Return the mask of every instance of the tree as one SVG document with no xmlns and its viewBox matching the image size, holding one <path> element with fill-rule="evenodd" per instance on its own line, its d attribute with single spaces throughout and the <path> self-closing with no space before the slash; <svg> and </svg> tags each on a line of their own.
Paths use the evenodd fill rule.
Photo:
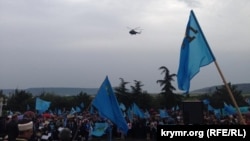
<svg viewBox="0 0 250 141">
<path fill-rule="evenodd" d="M 165 76 L 164 74 L 164 79 L 162 80 L 158 80 L 155 82 L 159 83 L 162 88 L 162 90 L 161 88 L 162 94 L 173 94 L 173 91 L 177 89 L 170 83 L 175 80 L 173 78 L 177 76 L 176 74 L 170 74 L 168 68 L 164 66 L 162 66 L 158 69 L 163 71 L 160 73 L 163 74 L 164 72 Z"/>
<path fill-rule="evenodd" d="M 1 99 L 5 101 L 1 101 L 3 102 L 2 105 L 3 103 L 2 108 L 2 115 L 6 115 L 7 113 L 7 111 L 5 110 L 8 104 L 8 100 L 7 97 L 3 92 L 3 90 L 0 90 L 0 98 L 3 98 Z"/>
<path fill-rule="evenodd" d="M 145 110 L 145 109 L 149 109 L 155 106 L 154 105 L 154 104 L 158 104 L 159 103 L 155 102 L 155 100 L 154 96 L 151 95 L 145 92 L 143 92 L 140 96 L 137 101 L 139 101 L 137 103 L 140 107 L 141 108 Z"/>
<path fill-rule="evenodd" d="M 132 101 L 137 103 L 138 105 L 138 103 L 140 99 L 139 99 L 142 94 L 142 88 L 140 88 L 144 85 L 141 83 L 141 81 L 134 80 L 135 84 L 134 86 L 131 86 L 131 91 Z"/>
<path fill-rule="evenodd" d="M 82 102 L 84 104 L 84 108 L 82 109 L 88 110 L 89 110 L 89 109 L 91 105 L 90 105 L 92 101 L 92 100 L 91 96 L 86 93 L 80 92 L 76 97 L 75 95 L 74 99 L 73 103 L 74 101 L 76 105 L 74 106 L 80 106 Z"/>
<path fill-rule="evenodd" d="M 128 84 L 130 83 L 123 80 L 125 79 L 121 78 L 120 77 L 121 82 L 119 86 L 114 88 L 115 93 L 118 101 L 123 103 L 126 107 L 130 105 L 131 100 L 129 94 L 130 96 L 129 91 L 126 87 L 127 83 Z"/>
<path fill-rule="evenodd" d="M 131 86 L 132 92 L 133 93 L 137 94 L 141 94 L 142 92 L 142 88 L 140 87 L 144 86 L 141 81 L 134 80 L 135 84 L 135 86 Z"/>
<path fill-rule="evenodd" d="M 122 103 L 127 107 L 131 106 L 134 102 L 139 106 L 142 108 L 150 108 L 154 102 L 153 100 L 154 100 L 152 96 L 148 94 L 146 93 L 148 92 L 143 92 L 141 87 L 143 86 L 142 82 L 140 81 L 134 80 L 134 86 L 129 86 L 131 87 L 131 91 L 125 87 L 127 86 L 125 85 L 129 84 L 129 82 L 125 82 L 124 79 L 120 78 L 121 82 L 119 86 L 115 88 L 115 91 L 118 101 Z"/>
<path fill-rule="evenodd" d="M 223 108 L 224 106 L 224 102 L 231 105 L 234 105 L 231 98 L 230 97 L 228 93 L 228 91 L 225 85 L 224 85 L 220 87 L 216 87 L 216 91 L 212 94 L 211 99 L 211 105 L 215 108 Z M 243 96 L 242 97 L 241 91 L 237 90 L 237 87 L 233 85 L 230 84 L 232 83 L 228 83 L 228 85 L 238 106 L 240 107 L 242 106 L 246 106 L 246 103 Z"/>
<path fill-rule="evenodd" d="M 162 66 L 158 69 L 163 71 L 160 73 L 163 74 L 164 74 L 164 79 L 155 81 L 158 83 L 159 83 L 162 88 L 161 91 L 163 91 L 159 94 L 162 94 L 164 98 L 159 101 L 160 103 L 164 105 L 168 108 L 172 108 L 172 107 L 177 105 L 181 100 L 181 96 L 174 94 L 173 91 L 177 89 L 172 85 L 172 83 L 170 82 L 174 81 L 174 77 L 176 77 L 176 74 L 170 74 L 170 73 L 167 67 L 163 66 Z"/>
<path fill-rule="evenodd" d="M 20 90 L 16 89 L 14 94 L 12 94 L 12 95 L 8 101 L 8 106 L 7 104 L 8 109 L 12 109 L 10 110 L 15 111 L 23 112 L 27 110 L 27 106 L 30 102 L 31 100 L 32 102 L 32 94 L 28 92 L 27 92 L 24 90 Z"/>
</svg>

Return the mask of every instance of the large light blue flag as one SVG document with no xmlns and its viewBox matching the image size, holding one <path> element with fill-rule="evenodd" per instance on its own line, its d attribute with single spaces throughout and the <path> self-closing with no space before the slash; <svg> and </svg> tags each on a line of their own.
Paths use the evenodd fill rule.
<svg viewBox="0 0 250 141">
<path fill-rule="evenodd" d="M 193 11 L 191 10 L 188 23 L 187 24 L 185 36 L 182 43 L 180 55 L 179 67 L 177 76 L 178 86 L 179 89 L 184 91 L 189 92 L 190 84 L 191 79 L 200 71 L 200 67 L 206 66 L 216 60 L 211 50 L 201 29 Z"/>
<path fill-rule="evenodd" d="M 40 112 L 44 112 L 44 111 L 48 110 L 48 109 L 50 106 L 51 102 L 43 100 L 37 97 L 36 100 L 36 110 L 38 110 Z"/>
<path fill-rule="evenodd" d="M 127 123 L 124 117 L 120 108 L 117 100 L 114 94 L 113 90 L 109 81 L 108 77 L 106 77 L 101 86 L 97 94 L 92 103 L 99 112 L 100 114 L 101 115 L 107 118 L 115 124 L 116 124 L 117 128 L 125 134 L 127 134 L 128 128 Z"/>
</svg>

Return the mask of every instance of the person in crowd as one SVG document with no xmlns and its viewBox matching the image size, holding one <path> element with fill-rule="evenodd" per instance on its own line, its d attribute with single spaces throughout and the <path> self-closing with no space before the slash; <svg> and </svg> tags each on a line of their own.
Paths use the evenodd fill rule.
<svg viewBox="0 0 250 141">
<path fill-rule="evenodd" d="M 12 115 L 11 120 L 7 125 L 6 128 L 8 141 L 15 141 L 17 136 L 18 136 L 18 131 L 19 133 L 18 128 L 18 116 L 19 115 L 16 114 Z"/>
<path fill-rule="evenodd" d="M 83 139 L 84 137 L 85 141 L 88 141 L 89 137 L 90 127 L 91 126 L 89 120 L 88 119 L 84 119 L 81 125 L 80 129 L 80 133 Z"/>
<path fill-rule="evenodd" d="M 33 121 L 25 120 L 23 120 L 19 122 L 18 125 L 18 129 L 19 133 L 15 141 L 29 141 L 33 134 L 33 129 L 34 131 L 33 125 Z"/>
<path fill-rule="evenodd" d="M 77 121 L 73 119 L 69 119 L 66 124 L 66 127 L 72 131 L 72 135 L 75 135 L 78 131 L 77 130 L 78 126 L 77 125 Z"/>
<path fill-rule="evenodd" d="M 72 137 L 72 131 L 68 128 L 64 128 L 60 131 L 59 132 L 59 141 L 71 141 Z"/>
</svg>

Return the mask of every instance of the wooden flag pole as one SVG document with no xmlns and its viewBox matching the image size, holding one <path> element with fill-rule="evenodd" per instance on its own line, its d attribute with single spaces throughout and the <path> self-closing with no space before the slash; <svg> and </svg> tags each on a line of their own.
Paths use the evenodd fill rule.
<svg viewBox="0 0 250 141">
<path fill-rule="evenodd" d="M 232 93 L 230 88 L 227 83 L 222 73 L 222 72 L 219 67 L 217 61 L 216 63 L 216 59 L 214 62 L 216 66 L 216 68 L 217 68 L 222 79 L 224 84 L 225 84 L 226 88 L 228 91 L 230 97 L 233 103 L 236 108 L 238 114 L 240 118 L 240 122 L 245 125 L 246 125 L 245 121 L 240 111 L 237 103 Z"/>
<path fill-rule="evenodd" d="M 88 112 L 89 110 L 92 105 L 92 103 L 94 99 L 92 99 L 91 103 L 88 105 L 87 110 Z"/>
</svg>

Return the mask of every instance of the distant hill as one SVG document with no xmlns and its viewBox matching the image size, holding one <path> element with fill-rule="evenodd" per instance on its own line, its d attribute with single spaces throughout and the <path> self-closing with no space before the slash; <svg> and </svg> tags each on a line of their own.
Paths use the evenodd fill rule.
<svg viewBox="0 0 250 141">
<path fill-rule="evenodd" d="M 48 87 L 46 88 L 35 88 L 21 89 L 19 90 L 23 90 L 25 91 L 33 94 L 34 96 L 39 95 L 45 92 L 46 93 L 50 93 L 59 95 L 64 96 L 68 96 L 77 95 L 82 92 L 90 95 L 94 95 L 97 94 L 98 88 L 74 88 L 58 87 Z M 3 93 L 7 95 L 15 92 L 15 89 L 3 89 Z"/>
<path fill-rule="evenodd" d="M 77 95 L 81 92 L 85 93 L 89 95 L 96 95 L 98 91 L 99 88 L 76 88 L 58 87 L 47 87 L 43 88 L 35 88 L 21 89 L 19 90 L 24 90 L 33 94 L 34 96 L 39 95 L 45 92 L 46 93 L 50 93 L 63 96 L 70 96 Z M 216 88 L 216 87 L 220 87 L 223 85 L 219 85 L 215 86 L 207 87 L 204 88 L 191 91 L 190 94 L 200 94 L 211 93 L 215 92 Z M 240 84 L 234 84 L 232 85 L 236 86 L 237 90 L 241 90 L 242 92 L 242 94 L 250 94 L 250 83 L 244 83 Z M 15 89 L 2 89 L 3 93 L 4 94 L 6 95 L 11 94 L 15 92 Z"/>
<path fill-rule="evenodd" d="M 219 88 L 223 86 L 224 85 L 216 85 L 218 86 L 213 86 L 204 88 L 191 91 L 190 93 L 195 94 L 199 94 L 212 93 L 216 91 L 216 87 Z M 242 91 L 242 94 L 250 94 L 250 83 L 242 83 L 240 84 L 233 84 L 233 86 L 236 86 L 236 89 Z"/>
</svg>

